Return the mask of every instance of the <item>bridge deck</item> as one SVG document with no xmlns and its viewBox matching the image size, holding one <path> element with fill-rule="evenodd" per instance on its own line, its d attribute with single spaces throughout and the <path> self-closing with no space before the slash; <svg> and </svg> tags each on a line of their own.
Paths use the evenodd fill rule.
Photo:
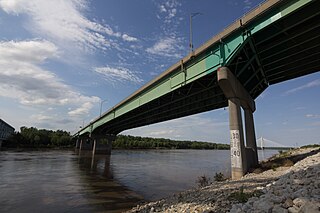
<svg viewBox="0 0 320 213">
<path fill-rule="evenodd" d="M 76 134 L 80 135 L 93 133 L 102 134 L 117 134 L 123 130 L 172 119 L 215 109 L 227 106 L 227 100 L 218 85 L 216 71 L 220 66 L 228 66 L 248 91 L 253 98 L 257 97 L 270 85 L 311 73 L 320 70 L 320 21 L 320 1 L 304 0 L 269 0 L 235 22 L 219 34 L 215 36 L 202 46 L 150 82 L 82 129 Z"/>
</svg>

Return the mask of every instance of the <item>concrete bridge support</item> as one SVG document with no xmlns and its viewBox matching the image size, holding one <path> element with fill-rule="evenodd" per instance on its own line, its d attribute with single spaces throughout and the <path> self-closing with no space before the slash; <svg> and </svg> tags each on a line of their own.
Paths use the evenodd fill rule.
<svg viewBox="0 0 320 213">
<path fill-rule="evenodd" d="M 115 135 L 94 135 L 90 136 L 93 138 L 93 151 L 92 149 L 93 155 L 98 154 L 104 154 L 111 155 L 112 145 L 112 143 L 115 139 Z"/>
<path fill-rule="evenodd" d="M 87 137 L 81 137 L 80 140 L 79 150 L 81 151 L 82 150 L 92 150 L 93 144 L 91 138 Z"/>
<path fill-rule="evenodd" d="M 257 151 L 256 138 L 254 124 L 253 113 L 249 108 L 245 108 L 244 110 L 245 120 L 246 140 L 247 150 L 247 155 L 249 159 L 248 158 L 248 162 L 250 162 L 249 168 L 256 167 L 258 164 L 258 155 Z"/>
<path fill-rule="evenodd" d="M 76 151 L 80 151 L 79 152 L 86 150 L 89 151 L 93 151 L 92 152 L 93 155 L 98 154 L 105 154 L 110 155 L 111 153 L 112 147 L 112 143 L 115 139 L 115 135 L 92 135 L 89 137 L 81 137 L 77 139 L 76 144 Z"/>
<path fill-rule="evenodd" d="M 238 98 L 231 98 L 228 100 L 229 110 L 229 119 L 230 137 L 231 143 L 230 141 L 231 161 L 231 167 L 232 177 L 233 179 L 237 179 L 243 176 L 246 172 L 248 168 L 247 163 L 246 151 L 245 150 L 243 132 L 242 119 L 241 115 L 240 102 Z"/>
<path fill-rule="evenodd" d="M 76 141 L 75 148 L 78 149 L 80 148 L 80 144 L 81 142 L 80 138 L 77 138 Z"/>
<path fill-rule="evenodd" d="M 258 164 L 257 151 L 253 118 L 253 113 L 255 110 L 255 103 L 249 94 L 230 70 L 226 67 L 219 68 L 217 73 L 218 77 L 218 82 L 224 94 L 228 100 L 229 110 L 230 144 L 231 154 L 231 163 L 232 179 L 236 179 L 240 178 L 247 172 L 249 168 L 254 166 Z M 245 147 L 242 120 L 241 106 L 245 112 L 246 141 L 247 147 Z"/>
</svg>

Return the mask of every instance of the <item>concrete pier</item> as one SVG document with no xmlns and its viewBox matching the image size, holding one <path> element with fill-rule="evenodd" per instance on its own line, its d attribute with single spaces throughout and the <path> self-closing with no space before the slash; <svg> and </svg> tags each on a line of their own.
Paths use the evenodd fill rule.
<svg viewBox="0 0 320 213">
<path fill-rule="evenodd" d="M 111 155 L 112 145 L 113 140 L 114 142 L 115 137 L 110 135 L 96 135 L 92 136 L 94 143 L 92 153 L 93 151 L 93 155 L 98 154 L 102 154 Z"/>
<path fill-rule="evenodd" d="M 232 178 L 235 179 L 241 178 L 245 173 L 247 170 L 247 162 L 244 142 L 243 131 L 241 112 L 240 106 L 240 102 L 238 98 L 231 98 L 228 100 L 229 106 L 229 117 L 230 139 L 230 146 L 231 156 Z"/>
<path fill-rule="evenodd" d="M 226 67 L 219 68 L 217 73 L 218 77 L 218 82 L 224 94 L 228 100 L 229 110 L 230 143 L 231 157 L 231 167 L 232 179 L 239 179 L 247 172 L 249 168 L 257 165 L 258 163 L 257 151 L 253 118 L 253 113 L 255 110 L 255 105 L 254 101 L 249 94 L 230 70 Z M 245 112 L 246 138 L 246 143 L 247 147 L 245 146 L 241 112 L 241 106 Z"/>
<path fill-rule="evenodd" d="M 102 154 L 111 155 L 112 146 L 112 142 L 114 141 L 116 136 L 114 135 L 98 135 L 94 134 L 96 135 L 92 135 L 89 137 L 82 137 L 78 138 L 75 145 L 76 151 L 81 151 L 85 150 L 92 151 L 92 153 L 93 155 L 98 154 Z"/>
<path fill-rule="evenodd" d="M 81 137 L 80 140 L 80 144 L 79 148 L 80 152 L 82 150 L 92 150 L 93 144 L 91 138 L 87 137 Z"/>
<path fill-rule="evenodd" d="M 80 144 L 81 142 L 80 138 L 77 138 L 76 141 L 75 148 L 78 149 L 80 148 Z"/>
<path fill-rule="evenodd" d="M 256 167 L 258 164 L 258 155 L 257 151 L 256 138 L 254 124 L 253 113 L 249 108 L 245 108 L 244 110 L 245 120 L 246 140 L 247 149 L 249 150 L 247 156 L 250 160 L 249 159 L 250 164 L 249 167 Z"/>
</svg>

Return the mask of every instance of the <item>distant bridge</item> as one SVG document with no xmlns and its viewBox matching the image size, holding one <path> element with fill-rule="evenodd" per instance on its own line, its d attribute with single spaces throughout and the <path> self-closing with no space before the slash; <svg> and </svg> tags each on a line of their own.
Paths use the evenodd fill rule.
<svg viewBox="0 0 320 213">
<path fill-rule="evenodd" d="M 119 133 L 128 129 L 190 115 L 229 106 L 231 146 L 232 178 L 239 178 L 247 171 L 248 167 L 253 166 L 258 163 L 253 117 L 255 106 L 254 99 L 258 97 L 268 86 L 315 72 L 320 71 L 320 0 L 269 0 L 239 19 L 199 48 L 175 64 L 159 76 L 135 92 L 127 98 L 99 117 L 95 119 L 80 130 L 76 135 L 82 138 L 89 137 L 94 140 L 94 151 L 96 147 L 96 141 L 101 138 L 106 138 L 110 141 Z M 245 111 L 245 134 L 243 131 L 241 113 L 241 106 Z"/>
<path fill-rule="evenodd" d="M 263 137 L 258 138 L 260 139 L 256 139 L 257 147 L 261 149 L 290 149 L 294 147 L 291 146 L 286 146 L 280 143 L 267 139 Z"/>
</svg>

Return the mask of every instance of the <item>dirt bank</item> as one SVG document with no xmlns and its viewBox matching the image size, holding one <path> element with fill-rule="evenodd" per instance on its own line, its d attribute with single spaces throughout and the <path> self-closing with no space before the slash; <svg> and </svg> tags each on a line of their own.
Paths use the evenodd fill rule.
<svg viewBox="0 0 320 213">
<path fill-rule="evenodd" d="M 308 148 L 306 149 L 298 149 L 278 155 L 265 162 L 262 162 L 259 169 L 254 170 L 239 180 L 228 180 L 221 182 L 215 182 L 208 186 L 202 188 L 186 191 L 158 201 L 144 204 L 133 208 L 127 213 L 140 212 L 191 212 L 204 212 L 208 213 L 213 212 L 320 212 L 320 148 Z"/>
</svg>

